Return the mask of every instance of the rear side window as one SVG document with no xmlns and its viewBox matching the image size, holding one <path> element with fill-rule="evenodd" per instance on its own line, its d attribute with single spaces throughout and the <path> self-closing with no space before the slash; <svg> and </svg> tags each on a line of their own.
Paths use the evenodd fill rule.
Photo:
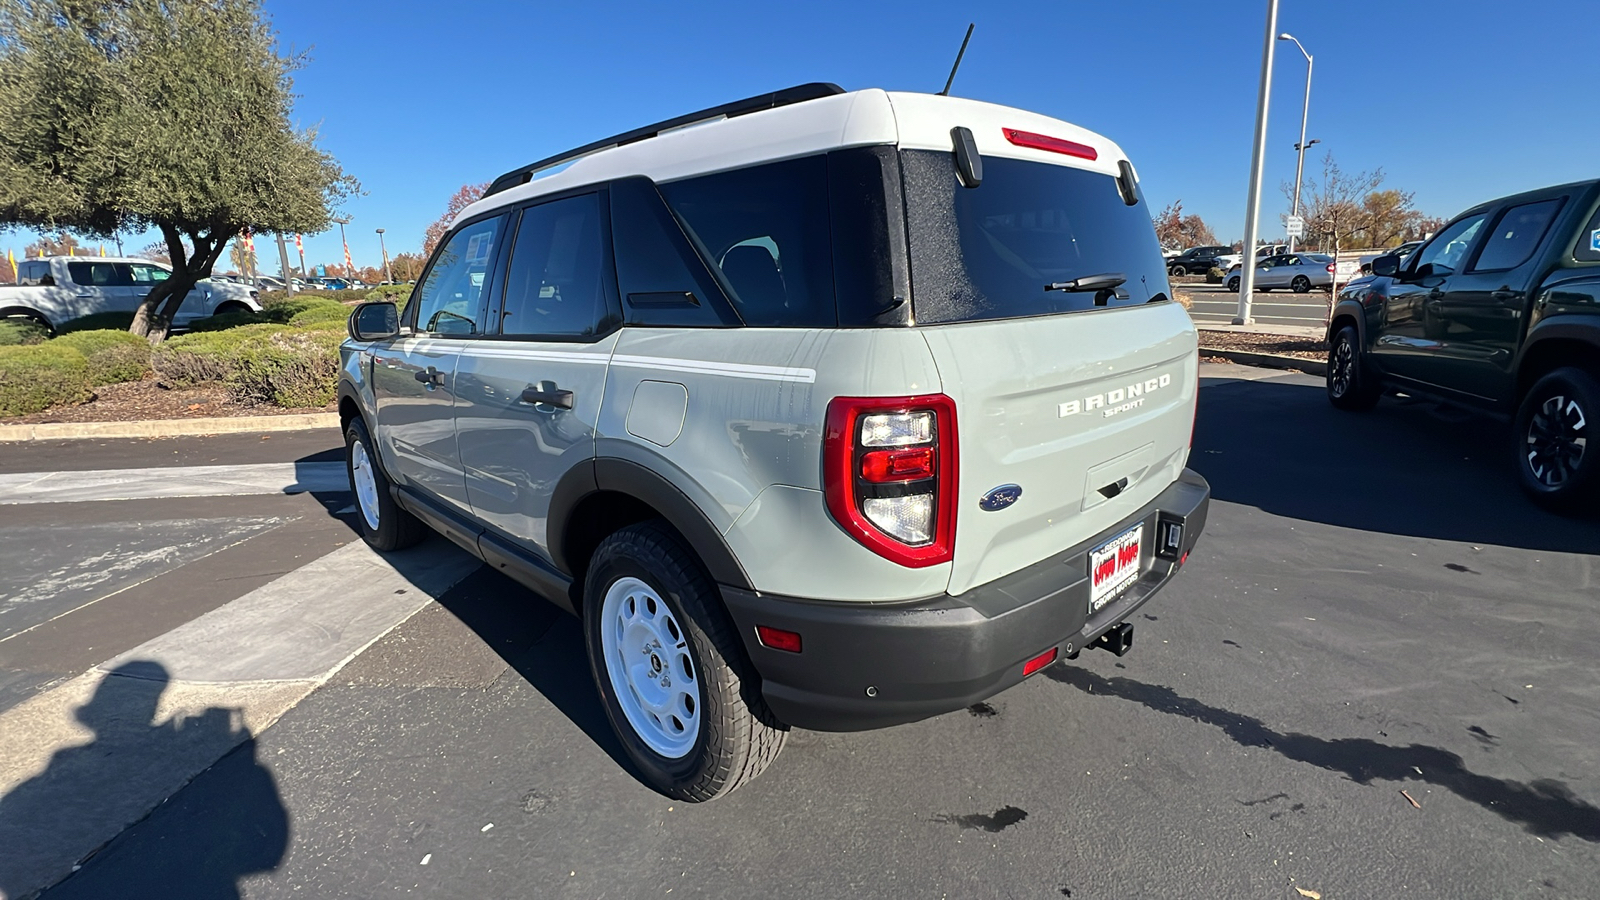
<svg viewBox="0 0 1600 900">
<path fill-rule="evenodd" d="M 132 284 L 131 276 L 127 270 L 127 266 L 106 262 L 70 262 L 68 265 L 69 275 L 75 285 L 100 287 L 127 286 Z"/>
<path fill-rule="evenodd" d="M 746 326 L 826 327 L 837 324 L 828 201 L 829 183 L 826 157 L 815 156 L 688 179 L 660 186 L 661 192 L 693 238 L 707 261 L 718 267 L 732 293 L 731 300 Z"/>
<path fill-rule="evenodd" d="M 1575 258 L 1580 261 L 1593 262 L 1600 262 L 1600 208 L 1583 228 L 1574 251 Z"/>
<path fill-rule="evenodd" d="M 134 263 L 129 266 L 131 273 L 131 282 L 137 286 L 152 285 L 165 281 L 171 274 L 166 270 L 154 265 Z"/>
<path fill-rule="evenodd" d="M 1128 306 L 1166 298 L 1165 265 L 1145 201 L 1127 207 L 1112 176 L 1065 166 L 986 156 L 982 185 L 968 190 L 958 183 L 951 152 L 905 151 L 903 157 L 915 318 L 920 323 L 943 323 L 1049 315 L 1097 308 L 1096 293 L 1047 291 L 1045 286 L 1087 276 L 1115 273 L 1125 276 L 1126 298 L 1103 296 L 1106 306 Z"/>
<path fill-rule="evenodd" d="M 500 323 L 501 334 L 575 336 L 594 334 L 607 313 L 608 293 L 604 274 L 604 250 L 599 195 L 587 194 L 530 207 L 523 212 L 513 248 Z"/>
<path fill-rule="evenodd" d="M 1541 242 L 1562 202 L 1562 198 L 1511 206 L 1500 217 L 1488 236 L 1471 270 L 1475 272 L 1513 269 L 1519 267 L 1531 257 Z"/>
<path fill-rule="evenodd" d="M 461 228 L 437 252 L 429 271 L 416 293 L 416 331 L 434 334 L 459 335 L 475 333 L 491 264 L 501 237 L 500 233 L 505 220 L 501 217 L 483 220 Z"/>
<path fill-rule="evenodd" d="M 46 279 L 49 275 L 49 268 L 48 263 L 40 261 L 18 263 L 18 281 L 20 285 L 29 286 L 38 286 L 46 283 Z"/>
</svg>

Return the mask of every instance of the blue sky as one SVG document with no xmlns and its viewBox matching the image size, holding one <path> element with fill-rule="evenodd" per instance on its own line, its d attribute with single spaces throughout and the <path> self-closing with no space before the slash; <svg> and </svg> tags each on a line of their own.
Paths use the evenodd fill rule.
<svg viewBox="0 0 1600 900">
<path fill-rule="evenodd" d="M 457 187 L 597 138 L 717 103 L 807 81 L 835 81 L 848 89 L 939 90 L 969 20 L 978 25 L 952 93 L 1038 111 L 1105 133 L 1129 151 L 1154 208 L 1180 198 L 1228 241 L 1242 236 L 1266 0 L 1213 2 L 894 3 L 524 3 L 478 0 L 471 3 L 266 0 L 284 47 L 310 51 L 310 64 L 296 75 L 297 116 L 363 185 L 366 194 L 346 204 L 357 265 L 375 264 L 378 227 L 384 227 L 390 253 L 413 248 Z M 1388 186 L 1411 190 L 1423 212 L 1447 217 L 1478 201 L 1524 189 L 1600 175 L 1600 90 L 1592 42 L 1600 30 L 1600 4 L 1594 0 L 1317 2 L 1282 0 L 1279 30 L 1292 32 L 1317 57 L 1308 135 L 1323 140 L 1307 157 L 1307 172 L 1320 171 L 1321 151 L 1330 150 L 1345 170 L 1384 169 Z M 1272 223 L 1288 208 L 1277 186 L 1293 177 L 1305 65 L 1292 43 L 1278 43 L 1262 217 Z M 307 260 L 337 261 L 338 230 L 307 238 Z"/>
</svg>

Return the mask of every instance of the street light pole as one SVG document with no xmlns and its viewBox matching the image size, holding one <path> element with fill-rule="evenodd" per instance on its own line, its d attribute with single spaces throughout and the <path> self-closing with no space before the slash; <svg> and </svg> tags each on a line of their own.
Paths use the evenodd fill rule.
<svg viewBox="0 0 1600 900">
<path fill-rule="evenodd" d="M 333 221 L 339 225 L 341 234 L 341 245 L 344 251 L 347 263 L 346 267 L 346 277 L 354 277 L 353 266 L 348 264 L 348 244 L 345 232 L 345 225 L 350 223 L 351 220 L 349 216 L 339 216 L 333 218 Z"/>
<path fill-rule="evenodd" d="M 1232 321 L 1233 325 L 1247 325 L 1252 323 L 1250 312 L 1251 299 L 1255 281 L 1255 248 L 1258 232 L 1258 217 L 1260 194 L 1264 171 L 1264 159 L 1279 0 L 1268 0 L 1267 17 L 1254 139 L 1254 143 L 1242 257 L 1240 293 L 1236 315 Z"/>
<path fill-rule="evenodd" d="M 394 281 L 390 267 L 383 236 L 386 230 L 382 228 L 377 228 L 376 232 L 380 238 L 380 245 L 384 267 L 385 277 L 391 284 Z"/>
<path fill-rule="evenodd" d="M 1307 68 L 1300 140 L 1296 147 L 1298 154 L 1292 216 L 1298 217 L 1300 213 L 1300 196 L 1305 152 L 1309 145 L 1306 140 L 1306 132 L 1312 76 L 1313 57 L 1294 36 L 1286 32 L 1278 35 L 1278 41 L 1287 40 L 1293 42 L 1306 58 Z M 1292 253 L 1295 249 L 1296 238 L 1291 234 L 1288 238 L 1288 250 Z"/>
</svg>

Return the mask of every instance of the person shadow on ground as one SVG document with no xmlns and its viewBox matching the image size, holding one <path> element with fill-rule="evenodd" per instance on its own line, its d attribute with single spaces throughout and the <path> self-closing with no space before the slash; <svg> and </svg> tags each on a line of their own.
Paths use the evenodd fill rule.
<svg viewBox="0 0 1600 900">
<path fill-rule="evenodd" d="M 93 856 L 46 894 L 50 897 L 134 897 L 237 898 L 242 877 L 277 869 L 287 850 L 289 821 L 272 774 L 256 760 L 256 740 L 239 724 L 237 711 L 213 706 L 197 716 L 176 716 L 158 724 L 158 704 L 170 681 L 166 668 L 153 661 L 124 663 L 100 681 L 92 698 L 73 713 L 94 735 L 92 742 L 56 751 L 46 769 L 0 798 L 0 898 L 26 897 L 65 875 L 62 851 Z M 182 772 L 218 761 L 188 785 L 183 784 Z M 137 821 L 98 850 L 94 845 Z M 222 789 L 204 790 L 221 777 Z M 152 804 L 156 810 L 141 821 Z"/>
</svg>

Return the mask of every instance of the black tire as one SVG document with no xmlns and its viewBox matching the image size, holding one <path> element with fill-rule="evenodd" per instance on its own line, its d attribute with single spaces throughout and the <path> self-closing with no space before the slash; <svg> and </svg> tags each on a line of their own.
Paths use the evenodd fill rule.
<svg viewBox="0 0 1600 900">
<path fill-rule="evenodd" d="M 1358 332 L 1354 326 L 1346 325 L 1336 333 L 1330 346 L 1326 377 L 1326 388 L 1329 401 L 1336 408 L 1348 411 L 1364 411 L 1372 409 L 1378 401 L 1380 394 L 1379 386 L 1366 367 Z"/>
<path fill-rule="evenodd" d="M 1524 396 L 1518 408 L 1514 429 L 1516 464 L 1521 486 L 1536 503 L 1557 512 L 1574 512 L 1600 494 L 1600 446 L 1588 447 L 1589 442 L 1600 436 L 1594 417 L 1600 414 L 1600 382 L 1592 372 L 1576 367 L 1563 367 L 1540 378 Z"/>
<path fill-rule="evenodd" d="M 592 555 L 585 581 L 582 616 L 591 670 L 612 727 L 645 784 L 670 797 L 689 802 L 711 801 L 754 779 L 778 756 L 789 731 L 770 711 L 761 696 L 760 684 L 714 585 L 696 557 L 667 526 L 655 520 L 625 527 L 604 539 Z M 627 719 L 608 668 L 602 630 L 607 621 L 606 594 L 625 579 L 641 580 L 666 606 L 674 621 L 682 624 L 677 650 L 688 652 L 698 689 L 699 720 L 692 744 L 681 757 L 672 758 L 653 749 Z"/>
<path fill-rule="evenodd" d="M 1175 277 L 1180 277 L 1185 275 L 1188 273 L 1184 265 L 1174 265 L 1169 270 L 1169 274 Z"/>
<path fill-rule="evenodd" d="M 1240 289 L 1241 279 L 1236 276 L 1229 279 L 1227 283 L 1227 290 L 1237 293 Z"/>
<path fill-rule="evenodd" d="M 1311 288 L 1311 283 L 1307 277 L 1303 275 L 1296 275 L 1291 283 L 1291 287 L 1294 292 L 1302 294 L 1309 292 Z"/>
<path fill-rule="evenodd" d="M 247 305 L 238 301 L 228 301 L 218 306 L 214 311 L 213 315 L 223 315 L 240 312 L 252 312 L 251 308 Z"/>
<path fill-rule="evenodd" d="M 351 483 L 357 522 L 363 538 L 374 549 L 385 552 L 405 549 L 420 542 L 428 533 L 427 525 L 399 506 L 390 493 L 390 483 L 369 433 L 359 415 L 349 423 L 345 432 L 347 473 Z M 359 448 L 364 457 L 374 483 L 376 497 L 365 497 L 357 485 L 356 463 Z"/>
</svg>

